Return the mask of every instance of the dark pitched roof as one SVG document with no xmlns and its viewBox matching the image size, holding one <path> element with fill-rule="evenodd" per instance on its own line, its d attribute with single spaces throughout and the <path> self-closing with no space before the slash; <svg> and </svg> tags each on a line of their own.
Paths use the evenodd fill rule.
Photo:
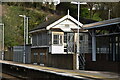
<svg viewBox="0 0 120 80">
<path fill-rule="evenodd" d="M 55 17 L 51 17 L 53 18 L 40 24 L 36 27 L 29 31 L 32 31 L 40 29 L 44 29 L 49 25 L 53 23 L 59 19 L 61 18 L 61 16 L 57 17 L 59 16 Z"/>
<path fill-rule="evenodd" d="M 98 28 L 105 26 L 114 25 L 115 24 L 119 24 L 120 22 L 120 18 L 116 18 L 108 20 L 92 23 L 90 24 L 83 25 L 84 29 L 90 29 L 97 28 L 100 27 Z"/>
<path fill-rule="evenodd" d="M 57 16 L 53 17 L 47 21 L 44 22 L 38 25 L 38 27 L 36 27 L 29 31 L 32 31 L 40 29 L 46 29 L 47 26 L 53 23 L 63 17 L 64 16 Z M 86 24 L 95 22 L 97 21 L 89 19 L 81 18 L 80 16 L 80 22 L 84 24 Z M 75 19 L 77 20 L 77 16 Z"/>
</svg>

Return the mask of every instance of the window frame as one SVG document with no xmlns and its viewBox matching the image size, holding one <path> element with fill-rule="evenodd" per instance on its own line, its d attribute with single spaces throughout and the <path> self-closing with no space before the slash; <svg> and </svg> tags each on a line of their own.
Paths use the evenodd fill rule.
<svg viewBox="0 0 120 80">
<path fill-rule="evenodd" d="M 61 34 L 53 33 L 52 42 L 53 45 L 63 45 L 63 34 Z M 56 38 L 54 38 L 56 34 L 57 38 L 55 39 Z M 54 41 L 56 40 L 56 44 Z"/>
</svg>

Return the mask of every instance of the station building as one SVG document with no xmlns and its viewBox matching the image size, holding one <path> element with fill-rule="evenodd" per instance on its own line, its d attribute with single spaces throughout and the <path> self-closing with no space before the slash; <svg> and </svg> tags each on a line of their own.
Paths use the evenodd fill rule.
<svg viewBox="0 0 120 80">
<path fill-rule="evenodd" d="M 72 69 L 76 69 L 77 64 L 79 65 L 78 59 L 77 61 L 75 60 L 79 57 L 77 56 L 76 55 L 77 37 L 78 39 L 77 30 L 82 28 L 81 27 L 82 26 L 84 25 L 76 20 L 76 19 L 69 15 L 69 12 L 66 16 L 53 18 L 52 20 L 45 21 L 45 22 L 41 24 L 37 27 L 30 31 L 31 36 L 32 34 L 32 39 L 31 56 L 31 63 L 45 66 L 49 66 L 61 68 Z M 88 36 L 86 32 L 83 32 L 79 34 L 80 36 L 80 45 L 84 45 L 84 48 L 82 47 L 80 47 L 80 50 L 84 49 L 87 52 L 88 52 Z M 83 63 L 80 65 L 82 66 L 85 64 Z M 78 27 L 78 23 L 79 25 L 80 27 Z M 84 61 L 83 57 L 82 58 Z"/>
</svg>

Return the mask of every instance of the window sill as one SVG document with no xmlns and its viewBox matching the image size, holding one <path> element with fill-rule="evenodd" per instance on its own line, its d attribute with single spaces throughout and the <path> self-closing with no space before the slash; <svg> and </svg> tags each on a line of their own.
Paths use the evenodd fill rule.
<svg viewBox="0 0 120 80">
<path fill-rule="evenodd" d="M 63 44 L 52 44 L 50 45 L 57 46 L 63 46 Z"/>
</svg>

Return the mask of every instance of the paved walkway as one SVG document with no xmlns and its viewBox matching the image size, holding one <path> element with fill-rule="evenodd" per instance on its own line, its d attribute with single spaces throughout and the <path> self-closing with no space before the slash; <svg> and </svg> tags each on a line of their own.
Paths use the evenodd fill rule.
<svg viewBox="0 0 120 80">
<path fill-rule="evenodd" d="M 79 70 L 71 70 L 61 69 L 49 67 L 39 66 L 40 65 L 26 64 L 20 63 L 9 61 L 4 61 L 0 60 L 0 63 L 12 65 L 16 66 L 23 67 L 30 69 L 37 70 L 45 72 L 52 73 L 58 75 L 72 77 L 79 79 L 83 79 L 87 80 L 85 79 L 90 80 L 120 80 L 120 78 L 119 74 L 111 72 L 97 71 L 93 71 Z"/>
</svg>

